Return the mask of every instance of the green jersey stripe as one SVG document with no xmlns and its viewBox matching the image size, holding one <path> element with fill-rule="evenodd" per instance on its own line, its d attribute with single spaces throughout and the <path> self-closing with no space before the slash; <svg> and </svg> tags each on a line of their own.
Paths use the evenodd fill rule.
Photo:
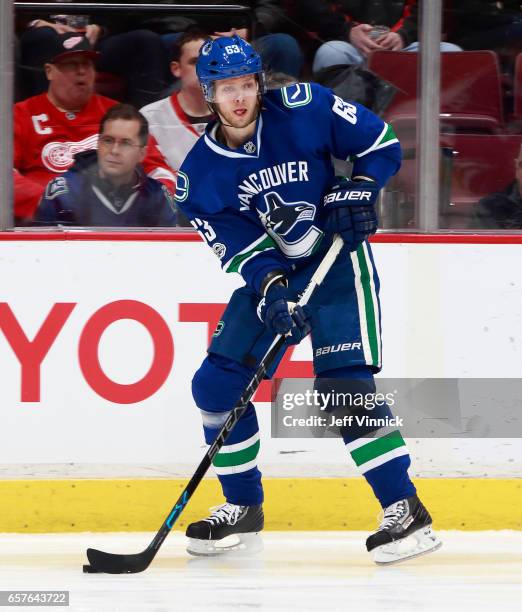
<svg viewBox="0 0 522 612">
<path fill-rule="evenodd" d="M 226 453 L 233 453 L 247 448 L 251 446 L 260 439 L 260 435 L 258 430 L 254 435 L 247 439 L 241 442 L 235 443 L 236 444 L 225 445 L 220 449 L 219 453 L 223 454 Z"/>
<path fill-rule="evenodd" d="M 385 436 L 371 441 L 367 444 L 359 448 L 352 451 L 351 455 L 357 466 L 359 466 L 384 454 L 390 451 L 405 445 L 404 439 L 399 431 L 393 431 Z"/>
<path fill-rule="evenodd" d="M 372 293 L 371 284 L 373 278 L 368 266 L 368 262 L 363 243 L 357 250 L 357 256 L 360 272 L 360 280 L 363 291 L 366 319 L 367 333 L 370 347 L 372 364 L 379 365 L 379 352 L 376 319 L 377 315 Z M 361 325 L 365 324 L 361 320 Z"/>
<path fill-rule="evenodd" d="M 386 124 L 387 129 L 386 130 L 384 134 L 380 139 L 380 141 L 376 144 L 381 145 L 388 142 L 397 140 L 397 137 L 392 126 L 390 124 Z"/>
<path fill-rule="evenodd" d="M 269 236 L 265 235 L 251 244 L 245 249 L 233 257 L 224 267 L 226 272 L 240 272 L 242 267 L 247 260 L 266 250 L 273 249 L 276 247 L 274 240 Z"/>
<path fill-rule="evenodd" d="M 357 252 L 350 252 L 350 256 L 354 273 L 354 282 L 356 293 L 360 325 L 361 337 L 364 355 L 366 363 L 370 364 L 372 363 L 371 352 L 367 330 L 364 293 L 361 281 L 361 274 Z"/>
<path fill-rule="evenodd" d="M 403 446 L 398 447 L 362 464 L 358 469 L 361 474 L 364 474 L 373 469 L 380 466 L 385 464 L 394 459 L 401 456 L 408 456 L 409 454 L 407 446 L 403 444 Z"/>
<path fill-rule="evenodd" d="M 363 243 L 363 248 L 369 273 L 369 291 L 373 303 L 374 313 L 374 331 L 376 338 L 376 346 L 378 358 L 376 365 L 380 367 L 382 362 L 381 345 L 380 309 L 375 282 L 375 277 L 376 271 L 369 252 L 370 246 L 368 242 Z"/>
<path fill-rule="evenodd" d="M 237 466 L 233 466 L 221 467 L 214 466 L 215 472 L 218 475 L 227 475 L 243 473 L 249 471 L 257 466 L 257 458 L 251 461 Z"/>
<path fill-rule="evenodd" d="M 371 146 L 363 152 L 356 154 L 355 158 L 356 157 L 360 158 L 375 150 L 388 146 L 398 141 L 395 133 L 393 127 L 389 124 L 385 123 L 383 129 L 377 138 Z"/>
<path fill-rule="evenodd" d="M 258 439 L 254 444 L 249 447 L 239 451 L 230 453 L 218 453 L 214 459 L 213 464 L 216 468 L 223 467 L 237 466 L 254 460 L 259 452 L 260 444 Z"/>
</svg>

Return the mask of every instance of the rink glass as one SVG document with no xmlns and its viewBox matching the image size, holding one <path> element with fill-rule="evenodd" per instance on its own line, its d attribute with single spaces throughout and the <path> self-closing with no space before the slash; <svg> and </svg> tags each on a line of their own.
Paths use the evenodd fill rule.
<svg viewBox="0 0 522 612">
<path fill-rule="evenodd" d="M 405 69 L 399 54 L 391 56 L 392 68 L 373 65 L 371 56 L 363 66 L 396 88 L 395 96 L 382 112 L 382 118 L 393 125 L 403 149 L 403 165 L 382 191 L 378 206 L 381 231 L 482 231 L 471 224 L 477 202 L 486 195 L 504 190 L 515 177 L 513 163 L 520 140 L 522 113 L 521 79 L 516 70 L 522 71 L 522 60 L 516 61 L 518 49 L 509 44 L 500 49 L 494 49 L 493 73 L 479 85 L 478 95 L 474 84 L 485 70 L 485 65 L 480 58 L 459 74 L 454 89 L 460 93 L 448 102 L 444 72 L 457 65 L 451 54 L 445 53 L 436 58 L 433 49 L 438 49 L 440 40 L 450 43 L 455 42 L 452 33 L 463 19 L 457 3 L 444 3 L 440 0 L 419 5 L 417 41 L 430 48 L 426 56 L 429 60 L 428 68 L 421 70 L 421 53 L 411 52 L 415 62 Z M 21 39 L 27 23 L 37 19 L 53 20 L 82 31 L 90 24 L 106 21 L 118 24 L 136 4 L 122 4 L 109 11 L 93 8 L 87 13 L 64 12 L 60 14 L 38 9 L 18 6 L 13 9 L 8 1 L 1 7 L 5 14 L 14 9 L 17 29 L 2 37 L 2 92 L 8 92 L 14 88 L 16 101 L 20 100 L 24 76 L 29 70 L 34 75 L 36 67 L 20 65 L 20 53 L 16 54 L 17 63 L 13 72 L 10 62 L 14 55 L 14 37 Z M 118 99 L 124 94 L 125 78 L 106 72 L 97 77 L 96 90 L 103 95 Z M 14 227 L 10 186 L 0 202 L 0 231 Z M 438 113 L 429 96 L 421 93 L 438 81 L 436 74 L 438 60 L 442 60 L 441 99 Z M 221 19 L 224 8 L 217 8 L 212 11 L 194 9 L 193 19 L 205 21 Z M 312 29 L 297 13 L 291 13 L 288 27 L 297 40 L 302 40 L 290 27 L 292 22 L 299 33 Z M 140 9 L 145 20 L 163 15 L 165 5 Z M 390 24 L 375 24 L 369 37 L 378 37 L 390 29 Z M 5 131 L 12 129 L 12 107 L 6 97 Z M 4 181 L 11 181 L 9 156 L 4 156 L 3 173 Z M 339 161 L 335 170 L 346 175 L 352 171 L 349 162 Z M 308 58 L 300 76 L 301 80 L 313 80 Z M 231 91 L 222 94 L 227 100 L 239 95 L 252 95 L 246 91 Z M 182 12 L 181 8 L 171 4 L 168 14 Z M 428 101 L 428 113 L 421 112 L 424 96 Z M 28 229 L 31 223 L 19 221 L 18 225 Z M 469 115 L 469 105 L 474 102 L 474 111 Z M 172 84 L 166 84 L 166 96 Z M 515 224 L 509 231 L 519 231 Z"/>
</svg>

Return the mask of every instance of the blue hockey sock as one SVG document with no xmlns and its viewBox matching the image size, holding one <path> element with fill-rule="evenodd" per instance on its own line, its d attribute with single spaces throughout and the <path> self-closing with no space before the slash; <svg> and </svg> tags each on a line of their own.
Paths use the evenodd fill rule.
<svg viewBox="0 0 522 612">
<path fill-rule="evenodd" d="M 257 418 L 253 404 L 249 403 L 248 407 L 227 438 L 225 444 L 213 459 L 213 465 L 222 486 L 224 496 L 228 502 L 240 505 L 256 505 L 263 502 L 263 491 L 261 481 L 261 473 L 257 467 L 257 458 L 260 444 Z M 193 395 L 202 415 L 205 440 L 208 445 L 212 443 L 247 384 L 252 374 L 250 370 L 238 363 L 218 355 L 209 354 L 195 375 L 192 384 Z"/>
<path fill-rule="evenodd" d="M 383 508 L 405 498 L 415 495 L 416 489 L 409 477 L 410 457 L 404 440 L 398 430 L 383 429 L 376 426 L 356 425 L 342 429 L 342 436 L 346 447 L 360 471 L 372 488 L 375 495 Z M 321 377 L 327 379 L 343 379 L 342 391 L 346 392 L 353 380 L 354 391 L 363 393 L 374 392 L 375 388 L 372 371 L 366 366 L 356 366 L 337 369 L 322 373 Z M 388 405 L 384 403 L 373 407 L 370 415 L 373 420 L 393 416 Z M 373 437 L 366 437 L 371 433 Z"/>
<path fill-rule="evenodd" d="M 416 489 L 408 474 L 408 469 L 411 463 L 409 454 L 404 455 L 387 460 L 379 466 L 369 470 L 363 474 L 372 488 L 375 495 L 383 508 L 384 508 L 398 501 L 412 496 L 416 494 Z"/>
<path fill-rule="evenodd" d="M 257 418 L 253 404 L 249 403 L 247 410 L 234 427 L 225 444 L 214 458 L 213 463 L 214 468 L 223 488 L 223 493 L 228 502 L 240 505 L 255 505 L 263 502 L 263 490 L 261 484 L 261 473 L 257 467 L 257 457 L 260 445 Z M 204 426 L 205 439 L 208 445 L 213 442 L 219 430 Z"/>
</svg>

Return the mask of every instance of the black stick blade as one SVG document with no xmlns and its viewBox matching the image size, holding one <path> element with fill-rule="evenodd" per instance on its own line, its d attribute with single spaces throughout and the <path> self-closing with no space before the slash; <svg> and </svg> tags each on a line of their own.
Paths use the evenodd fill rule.
<svg viewBox="0 0 522 612">
<path fill-rule="evenodd" d="M 105 573 L 109 574 L 138 573 L 144 571 L 149 565 L 155 555 L 149 549 L 137 554 L 113 554 L 89 548 L 87 551 L 87 555 L 90 565 L 89 573 Z"/>
</svg>

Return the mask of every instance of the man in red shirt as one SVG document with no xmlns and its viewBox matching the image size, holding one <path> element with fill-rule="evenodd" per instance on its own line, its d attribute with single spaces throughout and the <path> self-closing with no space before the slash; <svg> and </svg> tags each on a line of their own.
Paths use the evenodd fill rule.
<svg viewBox="0 0 522 612">
<path fill-rule="evenodd" d="M 98 54 L 94 52 L 88 40 L 81 34 L 74 32 L 57 37 L 55 46 L 49 50 L 48 61 L 43 65 L 49 84 L 48 91 L 18 103 L 14 107 L 14 191 L 15 195 L 14 214 L 17 222 L 30 221 L 48 182 L 55 176 L 67 171 L 73 163 L 75 153 L 97 148 L 98 128 L 104 114 L 116 101 L 93 93 L 95 74 L 94 62 Z M 162 159 L 153 140 L 149 140 L 147 155 L 143 164 L 148 175 L 162 181 L 170 188 L 175 186 L 175 178 L 171 170 Z"/>
</svg>

